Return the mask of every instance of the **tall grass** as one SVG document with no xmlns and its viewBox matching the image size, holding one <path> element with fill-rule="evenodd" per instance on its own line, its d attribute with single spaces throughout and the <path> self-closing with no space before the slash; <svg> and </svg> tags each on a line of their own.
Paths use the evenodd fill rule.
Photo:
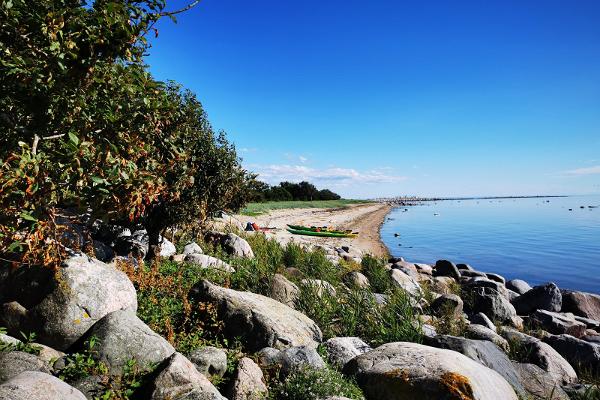
<svg viewBox="0 0 600 400">
<path fill-rule="evenodd" d="M 244 215 L 254 216 L 266 213 L 272 210 L 285 209 L 308 208 L 337 208 L 346 207 L 349 205 L 356 204 L 369 203 L 365 200 L 351 200 L 342 199 L 338 200 L 329 200 L 307 201 L 279 201 L 259 203 L 249 203 L 240 213 Z"/>
</svg>

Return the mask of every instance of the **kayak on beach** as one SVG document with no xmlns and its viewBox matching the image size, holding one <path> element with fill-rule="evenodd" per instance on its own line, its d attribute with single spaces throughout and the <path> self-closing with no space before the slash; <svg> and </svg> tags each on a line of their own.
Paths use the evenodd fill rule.
<svg viewBox="0 0 600 400">
<path fill-rule="evenodd" d="M 354 238 L 358 236 L 358 233 L 337 231 L 330 231 L 324 230 L 320 231 L 303 229 L 292 229 L 291 227 L 286 230 L 292 234 L 301 235 L 323 237 L 349 238 Z"/>
<path fill-rule="evenodd" d="M 311 226 L 311 227 L 304 226 L 298 225 L 292 225 L 288 224 L 287 226 L 291 229 L 301 231 L 324 232 L 330 232 L 340 234 L 352 234 L 352 233 L 356 234 L 356 232 L 352 232 L 352 230 L 336 230 L 326 226 L 320 227 Z"/>
</svg>

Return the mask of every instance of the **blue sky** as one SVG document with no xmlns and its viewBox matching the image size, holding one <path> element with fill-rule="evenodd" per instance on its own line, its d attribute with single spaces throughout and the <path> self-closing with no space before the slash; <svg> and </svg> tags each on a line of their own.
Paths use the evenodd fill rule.
<svg viewBox="0 0 600 400">
<path fill-rule="evenodd" d="M 162 20 L 147 62 L 156 78 L 176 80 L 195 92 L 203 103 L 215 128 L 225 130 L 236 145 L 245 166 L 269 182 L 307 180 L 351 198 L 399 195 L 499 195 L 600 193 L 600 1 L 438 1 L 416 2 L 383 0 L 357 1 L 205 0 L 189 12 L 179 16 L 177 24 Z"/>
</svg>

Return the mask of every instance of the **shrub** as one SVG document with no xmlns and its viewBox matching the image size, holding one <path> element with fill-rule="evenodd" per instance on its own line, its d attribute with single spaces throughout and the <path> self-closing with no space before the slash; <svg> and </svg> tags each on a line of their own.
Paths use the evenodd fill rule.
<svg viewBox="0 0 600 400">
<path fill-rule="evenodd" d="M 35 355 L 39 355 L 42 348 L 33 344 L 36 338 L 36 334 L 33 332 L 27 335 L 21 331 L 22 338 L 20 342 L 15 344 L 7 343 L 0 341 L 0 352 L 20 351 Z M 0 334 L 6 334 L 6 329 L 0 326 Z"/>
<path fill-rule="evenodd" d="M 369 255 L 365 255 L 362 260 L 361 264 L 363 273 L 369 280 L 372 290 L 377 293 L 384 293 L 391 289 L 393 285 L 388 271 L 385 267 L 385 260 L 375 258 Z"/>
<path fill-rule="evenodd" d="M 348 380 L 338 372 L 329 368 L 319 369 L 305 367 L 297 370 L 291 373 L 284 382 L 279 382 L 272 387 L 270 393 L 269 398 L 273 400 L 295 400 L 322 399 L 328 396 L 343 396 L 352 399 L 364 399 L 362 392 L 358 386 L 352 381 Z"/>
</svg>

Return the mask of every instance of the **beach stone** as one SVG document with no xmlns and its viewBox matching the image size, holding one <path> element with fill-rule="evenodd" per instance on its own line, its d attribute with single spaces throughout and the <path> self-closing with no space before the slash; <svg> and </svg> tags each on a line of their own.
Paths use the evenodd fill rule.
<svg viewBox="0 0 600 400">
<path fill-rule="evenodd" d="M 549 374 L 556 383 L 561 384 L 569 384 L 577 381 L 577 375 L 574 369 L 568 361 L 564 358 L 553 348 L 548 344 L 537 338 L 525 334 L 512 328 L 506 327 L 502 327 L 500 333 L 518 353 L 520 357 L 519 362 L 535 364 Z"/>
<path fill-rule="evenodd" d="M 460 271 L 458 269 L 455 264 L 447 260 L 438 260 L 435 265 L 433 271 L 433 276 L 448 276 L 453 278 L 456 280 L 460 279 L 461 275 Z"/>
<path fill-rule="evenodd" d="M 548 283 L 543 285 L 537 286 L 513 300 L 512 304 L 513 304 L 516 310 L 519 315 L 527 315 L 537 310 L 544 310 L 556 312 L 560 312 L 562 305 L 562 296 L 558 287 L 553 283 Z"/>
<path fill-rule="evenodd" d="M 581 374 L 592 373 L 600 373 L 600 345 L 595 343 L 585 341 L 566 334 L 560 335 L 549 335 L 543 338 L 543 341 L 555 349 L 563 358 L 567 360 L 576 371 Z"/>
<path fill-rule="evenodd" d="M 0 333 L 0 344 L 17 345 L 23 342 L 20 341 L 20 340 L 8 335 Z"/>
<path fill-rule="evenodd" d="M 5 400 L 86 400 L 85 396 L 81 392 L 59 379 L 46 373 L 35 371 L 24 371 L 0 385 L 0 399 Z"/>
<path fill-rule="evenodd" d="M 315 279 L 302 279 L 300 283 L 302 288 L 302 286 L 314 290 L 316 295 L 320 297 L 325 293 L 326 293 L 332 296 L 336 296 L 336 289 L 330 283 L 323 280 Z"/>
<path fill-rule="evenodd" d="M 438 335 L 437 334 L 436 328 L 432 325 L 425 323 L 421 325 L 421 327 L 422 335 L 427 338 L 432 338 Z"/>
<path fill-rule="evenodd" d="M 565 290 L 561 290 L 562 298 L 562 312 L 570 312 L 576 315 L 595 320 L 600 321 L 600 295 L 576 291 Z"/>
<path fill-rule="evenodd" d="M 521 295 L 511 290 L 507 289 L 507 296 L 508 300 L 512 303 L 516 298 L 520 296 Z"/>
<path fill-rule="evenodd" d="M 345 281 L 350 285 L 348 286 L 353 287 L 365 289 L 370 287 L 370 283 L 368 279 L 365 275 L 360 272 L 356 271 L 353 271 L 345 275 Z"/>
<path fill-rule="evenodd" d="M 373 296 L 375 300 L 378 305 L 384 305 L 387 303 L 388 299 L 388 295 L 379 293 L 373 293 Z"/>
<path fill-rule="evenodd" d="M 20 351 L 12 351 L 8 352 L 0 352 L 0 384 L 9 380 L 25 371 L 37 371 L 47 373 L 51 373 L 48 363 L 43 361 L 35 355 Z"/>
<path fill-rule="evenodd" d="M 469 317 L 469 321 L 473 324 L 478 324 L 483 326 L 493 331 L 493 332 L 497 332 L 497 329 L 494 323 L 488 318 L 486 314 L 485 314 L 481 312 L 473 314 Z"/>
<path fill-rule="evenodd" d="M 149 246 L 149 237 L 146 230 L 143 229 L 134 231 L 131 235 L 124 235 L 120 236 L 115 239 L 113 248 L 118 255 L 123 256 L 131 255 L 135 257 L 145 258 L 148 252 Z M 167 257 L 176 254 L 176 248 L 174 244 L 164 237 L 159 235 L 160 251 L 160 257 Z"/>
<path fill-rule="evenodd" d="M 430 265 L 425 264 L 421 263 L 416 263 L 414 264 L 417 270 L 420 274 L 423 274 L 431 276 L 433 273 L 433 267 Z"/>
<path fill-rule="evenodd" d="M 392 265 L 392 269 L 397 269 L 414 278 L 414 279 L 418 279 L 418 272 L 417 268 L 415 264 L 404 261 L 399 261 L 401 262 L 397 262 Z"/>
<path fill-rule="evenodd" d="M 471 339 L 482 340 L 486 340 L 490 341 L 496 345 L 500 348 L 505 352 L 509 352 L 510 348 L 508 341 L 494 331 L 482 325 L 474 324 L 469 324 L 466 329 L 465 336 Z"/>
<path fill-rule="evenodd" d="M 105 377 L 94 375 L 89 375 L 91 376 L 86 376 L 76 380 L 76 381 L 70 383 L 71 386 L 82 393 L 87 399 L 92 400 L 97 400 L 99 394 L 103 393 L 106 389 L 105 384 Z"/>
<path fill-rule="evenodd" d="M 439 297 L 438 297 L 432 302 L 430 307 L 433 314 L 439 316 L 449 313 L 457 317 L 461 316 L 463 311 L 463 303 L 462 299 L 458 296 L 454 294 L 443 294 Z"/>
<path fill-rule="evenodd" d="M 210 268 L 220 270 L 225 272 L 234 273 L 235 269 L 228 264 L 221 260 L 214 257 L 202 254 L 193 253 L 185 256 L 184 261 L 189 263 L 198 265 L 203 268 Z"/>
<path fill-rule="evenodd" d="M 37 341 L 58 350 L 65 350 L 78 340 L 89 328 L 106 315 L 117 310 L 137 311 L 137 298 L 135 288 L 125 273 L 111 266 L 82 254 L 78 254 L 65 260 L 56 272 L 44 267 L 19 268 L 8 277 L 0 294 L 0 326 L 4 326 L 14 336 L 24 332 L 35 332 Z"/>
<path fill-rule="evenodd" d="M 416 280 L 405 273 L 397 269 L 392 269 L 390 272 L 390 276 L 394 285 L 403 289 L 412 296 L 417 297 L 421 296 L 421 288 Z"/>
<path fill-rule="evenodd" d="M 176 350 L 163 338 L 154 332 L 131 311 L 118 310 L 109 314 L 96 323 L 84 336 L 77 346 L 79 350 L 84 346 L 83 342 L 94 336 L 97 340 L 94 349 L 94 355 L 96 359 L 104 363 L 109 369 L 111 373 L 121 373 L 123 368 L 130 359 L 135 359 L 139 367 L 144 368 L 153 363 L 159 363 L 172 355 Z"/>
<path fill-rule="evenodd" d="M 503 286 L 506 283 L 505 278 L 500 275 L 493 273 L 485 273 L 486 277 L 491 280 L 502 284 Z"/>
<path fill-rule="evenodd" d="M 358 337 L 335 337 L 326 341 L 324 345 L 327 352 L 329 364 L 342 368 L 353 358 L 361 354 L 363 354 L 373 349 Z"/>
<path fill-rule="evenodd" d="M 570 400 L 569 396 L 564 391 L 559 384 L 552 379 L 547 373 L 535 364 L 526 364 L 513 362 L 514 369 L 518 375 L 521 383 L 525 389 L 534 399 L 547 400 Z"/>
<path fill-rule="evenodd" d="M 261 400 L 267 398 L 268 389 L 264 381 L 263 373 L 257 364 L 249 358 L 243 357 L 238 364 L 238 368 L 234 377 L 229 396 L 230 400 Z"/>
<path fill-rule="evenodd" d="M 520 328 L 522 327 L 522 319 L 518 317 L 514 307 L 512 305 L 501 293 L 494 289 L 489 287 L 476 287 L 471 291 L 472 303 L 468 304 L 470 311 L 474 313 L 481 312 L 494 321 L 498 321 L 502 323 L 508 323 L 515 327 Z"/>
<path fill-rule="evenodd" d="M 203 250 L 202 249 L 198 244 L 194 242 L 190 242 L 184 246 L 182 254 L 186 255 L 186 256 L 190 254 L 203 254 Z"/>
<path fill-rule="evenodd" d="M 573 314 L 552 312 L 544 310 L 537 310 L 529 316 L 528 321 L 535 326 L 537 326 L 553 334 L 568 334 L 579 338 L 579 337 L 584 336 L 587 328 L 583 322 L 576 321 Z"/>
<path fill-rule="evenodd" d="M 473 270 L 461 270 L 461 278 L 485 278 L 486 280 L 490 280 L 489 279 L 485 273 Z"/>
<path fill-rule="evenodd" d="M 267 368 L 279 364 L 281 351 L 277 349 L 268 347 L 262 349 L 256 353 L 258 359 L 258 363 L 262 366 Z"/>
<path fill-rule="evenodd" d="M 521 384 L 519 375 L 515 370 L 507 355 L 496 345 L 490 341 L 486 340 L 474 340 L 465 338 L 446 335 L 439 335 L 434 338 L 427 340 L 427 344 L 438 348 L 451 350 L 460 353 L 481 364 L 495 371 L 503 377 L 513 388 L 518 394 L 522 395 L 526 394 L 526 390 Z"/>
<path fill-rule="evenodd" d="M 315 348 L 311 346 L 298 346 L 284 349 L 279 354 L 278 361 L 281 366 L 280 373 L 282 377 L 286 377 L 292 372 L 304 366 L 308 366 L 315 369 L 322 369 L 327 366 Z"/>
<path fill-rule="evenodd" d="M 474 271 L 474 268 L 472 267 L 468 264 L 462 263 L 458 263 L 460 264 L 456 264 L 457 269 L 462 272 L 461 273 L 462 275 L 463 271 Z"/>
<path fill-rule="evenodd" d="M 292 308 L 295 308 L 295 303 L 301 290 L 296 285 L 280 274 L 275 274 L 271 280 L 270 293 L 270 297 L 275 300 Z"/>
<path fill-rule="evenodd" d="M 431 290 L 436 293 L 443 294 L 452 294 L 452 285 L 456 284 L 456 280 L 453 277 L 439 276 L 437 277 L 433 277 L 433 280 L 431 282 Z"/>
<path fill-rule="evenodd" d="M 318 326 L 309 318 L 303 314 L 271 298 L 250 292 L 244 292 L 223 288 L 204 280 L 194 286 L 190 292 L 190 298 L 192 302 L 210 302 L 216 305 L 219 317 L 224 325 L 224 333 L 231 338 L 240 338 L 249 350 L 258 350 L 265 347 L 285 348 L 292 346 L 308 345 L 314 347 L 321 341 L 322 335 Z"/>
<path fill-rule="evenodd" d="M 506 380 L 496 372 L 461 354 L 454 351 L 405 342 L 396 342 L 383 345 L 371 351 L 356 357 L 349 362 L 344 369 L 344 373 L 354 376 L 368 399 L 404 400 L 409 399 L 420 400 L 459 399 L 482 400 L 518 400 L 515 392 Z"/>
<path fill-rule="evenodd" d="M 574 319 L 579 322 L 584 323 L 588 329 L 596 329 L 600 328 L 600 321 L 574 315 Z M 572 313 L 568 313 L 569 315 L 573 315 Z"/>
<path fill-rule="evenodd" d="M 475 278 L 462 279 L 461 286 L 465 292 L 471 292 L 477 289 L 482 288 L 489 288 L 493 289 L 499 293 L 508 300 L 508 289 L 501 283 L 491 280 L 487 278 L 473 277 Z"/>
<path fill-rule="evenodd" d="M 247 241 L 234 233 L 224 233 L 213 231 L 207 231 L 204 236 L 205 242 L 219 245 L 230 255 L 237 257 L 250 258 L 254 258 L 254 254 L 251 247 Z"/>
<path fill-rule="evenodd" d="M 150 393 L 150 400 L 157 400 L 188 399 L 191 400 L 226 400 L 212 384 L 207 377 L 197 371 L 194 365 L 189 360 L 179 353 L 174 353 L 161 364 L 158 368 L 159 372 L 152 383 Z"/>
<path fill-rule="evenodd" d="M 192 351 L 189 355 L 189 359 L 200 373 L 208 377 L 214 376 L 223 377 L 227 370 L 227 354 L 224 350 L 211 346 L 205 346 L 205 347 Z"/>
<path fill-rule="evenodd" d="M 506 281 L 506 285 L 507 289 L 511 290 L 521 295 L 532 289 L 532 288 L 528 283 L 523 280 L 518 279 L 514 279 L 507 282 Z"/>
</svg>

